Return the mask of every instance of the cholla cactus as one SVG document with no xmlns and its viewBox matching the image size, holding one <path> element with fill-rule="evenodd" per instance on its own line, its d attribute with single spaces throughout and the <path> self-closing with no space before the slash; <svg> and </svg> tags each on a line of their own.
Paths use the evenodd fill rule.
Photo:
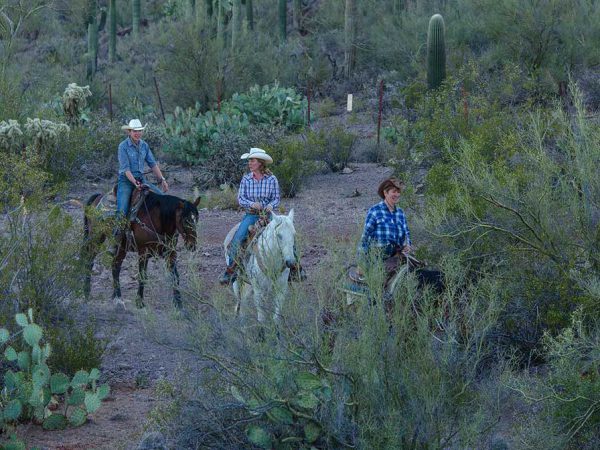
<svg viewBox="0 0 600 450">
<path fill-rule="evenodd" d="M 92 94 L 88 86 L 79 86 L 75 83 L 70 83 L 65 90 L 62 97 L 63 103 L 63 109 L 68 123 L 75 126 L 81 122 L 81 111 L 87 104 L 87 97 L 90 97 Z"/>
<path fill-rule="evenodd" d="M 18 122 L 15 120 L 10 119 L 7 121 L 0 121 L 0 150 L 10 151 L 19 148 L 22 140 L 23 133 Z"/>
<path fill-rule="evenodd" d="M 26 134 L 31 140 L 32 144 L 28 149 L 33 150 L 34 155 L 38 155 L 44 159 L 49 154 L 52 147 L 55 146 L 61 134 L 70 132 L 70 129 L 68 125 L 61 123 L 55 123 L 51 121 L 37 118 L 33 119 L 27 117 L 27 121 L 24 126 Z"/>
</svg>

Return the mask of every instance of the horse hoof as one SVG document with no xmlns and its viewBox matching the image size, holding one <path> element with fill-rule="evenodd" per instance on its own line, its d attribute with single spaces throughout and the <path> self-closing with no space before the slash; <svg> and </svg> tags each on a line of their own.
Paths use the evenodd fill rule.
<svg viewBox="0 0 600 450">
<path fill-rule="evenodd" d="M 119 308 L 126 309 L 125 304 L 121 297 L 114 297 L 113 299 L 116 307 Z"/>
</svg>

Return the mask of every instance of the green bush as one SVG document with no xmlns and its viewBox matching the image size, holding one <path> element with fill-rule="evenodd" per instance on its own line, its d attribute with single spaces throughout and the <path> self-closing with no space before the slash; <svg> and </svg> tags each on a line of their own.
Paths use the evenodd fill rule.
<svg viewBox="0 0 600 450">
<path fill-rule="evenodd" d="M 51 373 L 47 363 L 52 351 L 49 343 L 43 343 L 43 329 L 33 321 L 33 310 L 29 309 L 27 314 L 16 314 L 15 319 L 20 331 L 11 335 L 8 329 L 0 328 L 0 343 L 4 348 L 3 357 L 10 366 L 3 375 L 4 388 L 0 397 L 0 429 L 5 430 L 18 422 L 35 420 L 41 422 L 44 429 L 52 430 L 65 428 L 69 425 L 78 427 L 86 422 L 88 414 L 96 411 L 109 393 L 109 385 L 97 385 L 101 373 L 95 368 L 89 371 L 80 370 L 71 378 L 59 372 Z M 53 399 L 60 398 L 64 401 L 60 412 L 52 412 L 48 407 Z M 20 333 L 21 341 L 19 346 L 10 345 L 10 340 Z"/>
<path fill-rule="evenodd" d="M 543 356 L 548 359 L 544 375 L 516 375 L 509 381 L 509 387 L 514 391 L 528 404 L 532 406 L 533 413 L 523 418 L 525 422 L 518 436 L 528 448 L 566 448 L 589 449 L 598 448 L 600 441 L 597 431 L 600 426 L 600 359 L 599 348 L 600 327 L 596 317 L 589 317 L 580 309 L 573 314 L 570 325 L 563 329 L 556 337 L 546 333 L 543 339 Z"/>
<path fill-rule="evenodd" d="M 337 172 L 342 170 L 348 164 L 357 136 L 351 133 L 347 132 L 341 127 L 336 127 L 332 130 L 326 130 L 322 129 L 316 132 L 311 132 L 307 134 L 307 144 L 310 154 L 314 159 L 324 161 L 331 171 Z"/>
<path fill-rule="evenodd" d="M 106 340 L 95 338 L 96 327 L 94 323 L 87 323 L 83 329 L 79 329 L 77 325 L 73 320 L 67 319 L 67 323 L 60 326 L 49 329 L 48 334 L 48 341 L 53 351 L 47 362 L 52 371 L 59 371 L 71 377 L 80 370 L 90 371 L 95 367 L 100 367 L 102 362 L 102 356 L 107 343 Z"/>
<path fill-rule="evenodd" d="M 290 138 L 284 139 L 265 149 L 273 158 L 274 162 L 271 168 L 273 172 L 277 177 L 280 187 L 282 196 L 292 198 L 300 191 L 308 176 L 314 173 L 316 169 L 316 165 L 309 157 L 310 153 L 309 148 L 307 143 L 297 139 Z"/>
</svg>

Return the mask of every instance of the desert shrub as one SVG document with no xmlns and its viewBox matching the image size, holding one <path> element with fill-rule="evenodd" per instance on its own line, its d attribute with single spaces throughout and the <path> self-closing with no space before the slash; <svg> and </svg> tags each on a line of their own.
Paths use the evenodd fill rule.
<svg viewBox="0 0 600 450">
<path fill-rule="evenodd" d="M 594 123 L 585 117 L 577 90 L 573 90 L 576 111 L 569 117 L 560 109 L 540 110 L 525 117 L 518 132 L 511 131 L 500 138 L 500 142 L 510 142 L 510 148 L 491 156 L 476 140 L 464 139 L 448 160 L 448 164 L 436 177 L 445 179 L 446 187 L 430 197 L 426 222 L 435 235 L 446 238 L 452 247 L 461 249 L 471 256 L 478 267 L 493 267 L 507 279 L 507 308 L 503 314 L 504 334 L 530 350 L 539 340 L 544 329 L 557 330 L 569 323 L 570 312 L 578 305 L 589 309 L 595 303 L 583 287 L 598 275 L 597 250 L 597 208 L 591 199 L 600 192 L 597 178 L 591 168 L 597 164 L 598 156 L 596 148 L 599 137 Z"/>
<path fill-rule="evenodd" d="M 70 125 L 77 125 L 84 121 L 88 120 L 83 111 L 87 104 L 87 97 L 91 96 L 92 94 L 88 86 L 79 86 L 75 83 L 70 83 L 65 90 L 62 97 L 62 103 L 63 111 L 66 117 L 67 121 Z"/>
<path fill-rule="evenodd" d="M 357 136 L 351 133 L 347 132 L 341 127 L 336 127 L 332 130 L 327 130 L 322 129 L 316 132 L 311 132 L 307 134 L 307 144 L 310 153 L 314 159 L 323 161 L 327 164 L 331 171 L 337 172 L 346 167 L 351 155 Z"/>
<path fill-rule="evenodd" d="M 47 363 L 52 371 L 58 371 L 70 376 L 81 370 L 90 371 L 95 367 L 100 367 L 102 362 L 102 356 L 107 343 L 106 340 L 95 338 L 96 328 L 95 323 L 88 323 L 83 328 L 79 327 L 73 319 L 67 318 L 65 323 L 57 327 L 53 327 L 48 330 L 48 342 L 53 350 L 49 358 Z"/>
<path fill-rule="evenodd" d="M 48 209 L 27 202 L 4 215 L 4 230 L 0 237 L 0 290 L 4 300 L 0 305 L 0 317 L 5 320 L 17 312 L 31 308 L 43 324 L 49 324 L 64 314 L 63 303 L 74 298 L 79 290 L 80 286 L 78 254 L 80 242 L 72 237 L 77 234 L 72 217 L 62 211 L 59 205 Z"/>
<path fill-rule="evenodd" d="M 445 267 L 448 278 L 448 291 L 439 297 L 430 292 L 417 293 L 414 280 L 407 279 L 395 302 L 391 316 L 378 291 L 371 306 L 363 303 L 346 310 L 344 295 L 335 289 L 348 255 L 337 248 L 315 271 L 316 291 L 294 290 L 287 298 L 279 324 L 254 322 L 252 305 L 241 306 L 247 315 L 232 321 L 229 300 L 213 298 L 211 312 L 185 330 L 196 353 L 206 364 L 207 370 L 197 388 L 187 386 L 177 390 L 171 401 L 178 404 L 176 415 L 164 429 L 173 439 L 176 446 L 218 448 L 244 447 L 253 444 L 262 448 L 292 445 L 326 448 L 356 447 L 361 448 L 477 447 L 494 427 L 497 410 L 493 399 L 499 386 L 492 383 L 480 390 L 478 380 L 487 373 L 495 352 L 488 335 L 499 313 L 498 285 L 489 277 L 469 284 L 459 265 L 450 260 Z"/>
<path fill-rule="evenodd" d="M 217 191 L 217 189 L 210 190 L 203 193 L 199 208 L 220 209 L 238 209 L 239 207 L 237 196 L 237 190 L 229 184 L 222 184 Z"/>
<path fill-rule="evenodd" d="M 280 187 L 282 196 L 292 198 L 300 191 L 308 176 L 314 173 L 316 169 L 316 165 L 309 159 L 310 151 L 307 143 L 302 140 L 291 138 L 286 138 L 278 142 L 274 145 L 268 147 L 267 152 L 275 159 L 271 169 L 277 177 Z"/>
<path fill-rule="evenodd" d="M 597 448 L 600 443 L 597 430 L 600 425 L 600 357 L 598 353 L 600 334 L 600 328 L 596 317 L 587 315 L 580 308 L 572 315 L 571 324 L 555 336 L 545 332 L 543 340 L 543 354 L 547 361 L 547 366 L 542 374 L 517 374 L 508 382 L 508 386 L 531 407 L 525 417 L 523 426 L 519 431 L 518 436 L 527 448 L 569 448 L 588 449 Z"/>
<path fill-rule="evenodd" d="M 44 429 L 52 430 L 65 428 L 69 425 L 78 427 L 86 422 L 88 414 L 95 412 L 109 393 L 109 385 L 97 385 L 101 374 L 95 367 L 90 371 L 80 370 L 71 378 L 60 372 L 51 373 L 47 363 L 52 350 L 49 344 L 44 340 L 43 329 L 34 322 L 33 309 L 28 309 L 27 314 L 17 313 L 15 318 L 19 331 L 12 334 L 5 328 L 0 328 L 0 343 L 4 348 L 3 357 L 10 365 L 3 374 L 4 386 L 0 400 L 0 428 L 4 431 L 11 428 L 15 423 L 35 420 L 41 422 Z M 61 411 L 52 411 L 49 407 L 51 402 L 57 404 L 60 397 L 62 400 Z M 11 341 L 21 334 L 21 342 L 14 346 Z"/>
<path fill-rule="evenodd" d="M 251 147 L 268 147 L 281 138 L 285 130 L 279 127 L 269 128 L 251 126 L 246 134 L 242 134 L 235 132 L 226 132 L 215 134 L 210 141 L 208 151 L 210 155 L 202 164 L 194 167 L 194 184 L 201 189 L 220 186 L 224 184 L 238 184 L 246 168 L 247 163 L 240 159 L 241 154 L 248 152 Z"/>
<path fill-rule="evenodd" d="M 316 112 L 316 116 L 319 118 L 323 118 L 331 116 L 336 110 L 336 105 L 335 101 L 331 98 L 327 97 L 318 102 L 314 104 L 314 108 Z"/>
</svg>

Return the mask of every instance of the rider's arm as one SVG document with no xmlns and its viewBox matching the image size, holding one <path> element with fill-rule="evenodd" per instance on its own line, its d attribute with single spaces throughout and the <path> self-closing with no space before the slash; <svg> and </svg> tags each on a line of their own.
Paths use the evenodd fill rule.
<svg viewBox="0 0 600 450">
<path fill-rule="evenodd" d="M 240 182 L 240 186 L 238 192 L 238 203 L 242 208 L 247 209 L 252 207 L 253 201 L 249 198 L 248 185 L 248 181 L 245 175 Z"/>
<path fill-rule="evenodd" d="M 280 190 L 277 178 L 271 174 L 270 179 L 271 184 L 272 182 L 270 196 L 270 201 L 264 205 L 264 209 L 269 211 L 273 210 L 279 206 L 280 202 Z"/>
<path fill-rule="evenodd" d="M 376 216 L 372 208 L 367 214 L 365 221 L 364 229 L 362 235 L 358 251 L 360 256 L 364 256 L 368 251 L 377 225 Z"/>
<path fill-rule="evenodd" d="M 402 210 L 400 222 L 400 226 L 404 236 L 404 243 L 403 241 L 404 246 L 408 246 L 410 248 L 412 245 L 410 237 L 410 233 L 406 219 L 405 215 L 404 214 Z"/>
<path fill-rule="evenodd" d="M 161 183 L 161 187 L 163 191 L 163 192 L 167 192 L 169 188 L 168 184 L 160 169 L 158 164 L 156 164 L 152 167 L 152 171 L 156 177 Z"/>
</svg>

